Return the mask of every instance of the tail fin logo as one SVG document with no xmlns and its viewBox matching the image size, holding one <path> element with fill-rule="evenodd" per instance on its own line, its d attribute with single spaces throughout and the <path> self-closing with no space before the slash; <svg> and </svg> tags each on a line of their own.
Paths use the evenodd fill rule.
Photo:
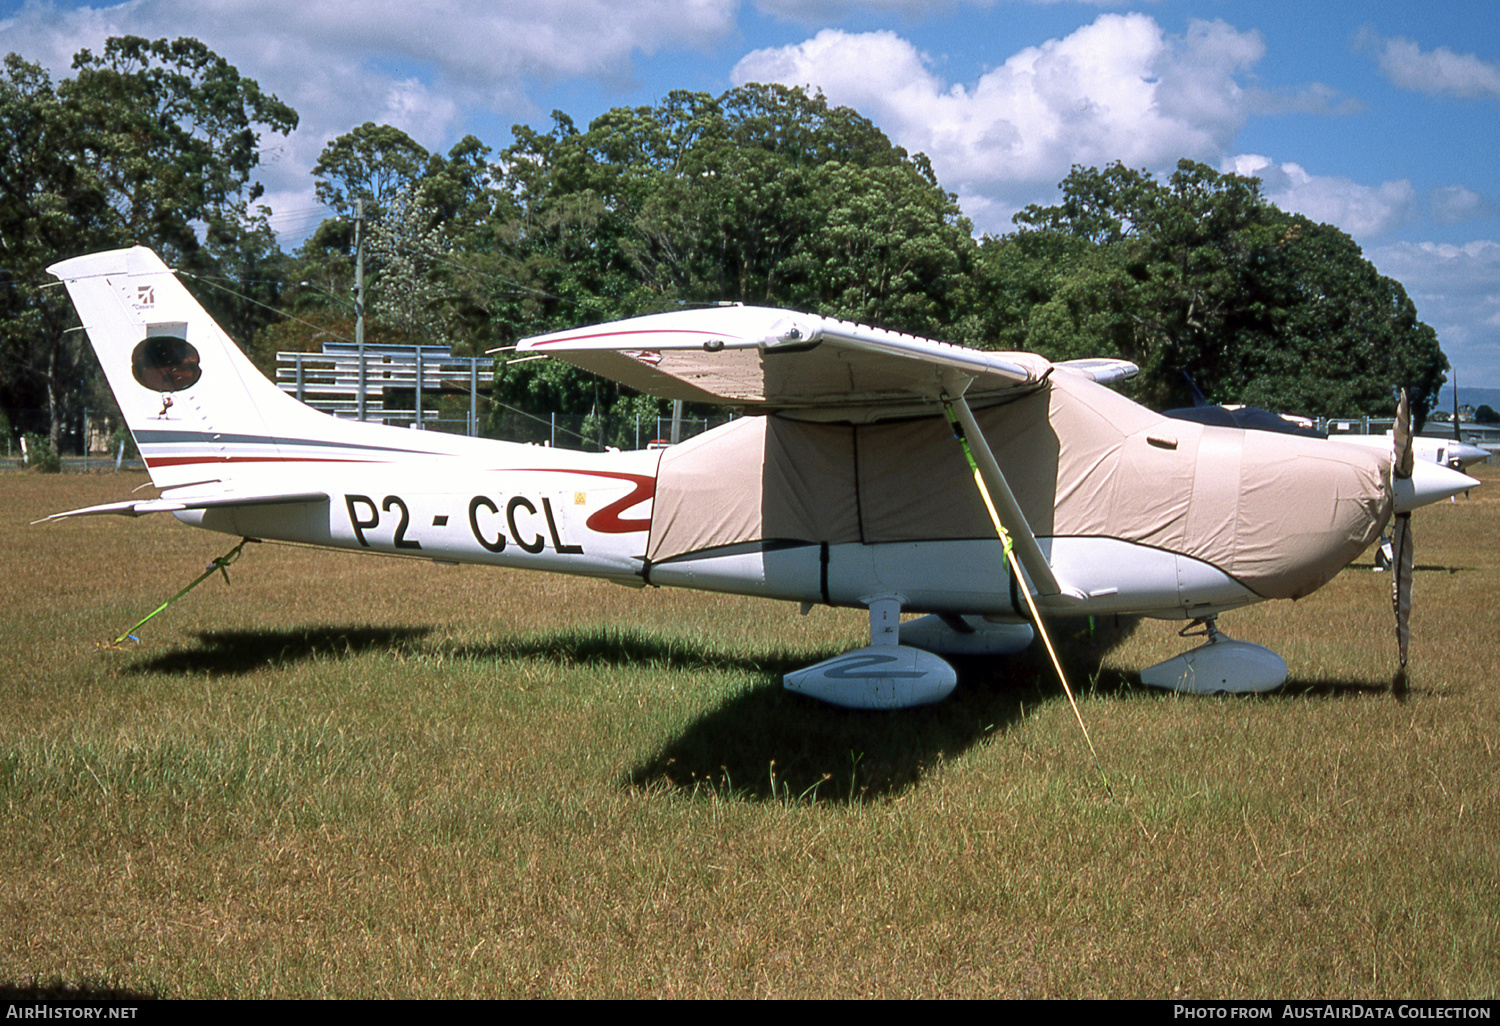
<svg viewBox="0 0 1500 1026">
<path fill-rule="evenodd" d="M 155 303 L 154 296 L 154 285 L 146 284 L 136 286 L 135 308 L 140 309 L 154 307 Z"/>
</svg>

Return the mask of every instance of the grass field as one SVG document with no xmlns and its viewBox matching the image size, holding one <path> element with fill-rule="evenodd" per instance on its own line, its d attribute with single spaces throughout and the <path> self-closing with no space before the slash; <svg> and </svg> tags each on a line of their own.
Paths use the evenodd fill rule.
<svg viewBox="0 0 1500 1026">
<path fill-rule="evenodd" d="M 1474 497 L 1418 511 L 1411 693 L 1389 692 L 1395 652 L 1387 579 L 1364 559 L 1312 597 L 1224 616 L 1226 633 L 1277 648 L 1293 674 L 1282 691 L 1255 698 L 1187 698 L 1142 689 L 1136 671 L 1187 646 L 1170 623 L 1069 625 L 1063 646 L 1112 791 L 1103 785 L 1060 690 L 1037 658 L 961 664 L 957 693 L 938 707 L 890 715 L 837 710 L 783 692 L 779 673 L 864 643 L 864 615 L 717 596 L 268 545 L 247 546 L 227 585 L 212 579 L 145 627 L 129 650 L 97 651 L 235 543 L 161 517 L 27 525 L 50 512 L 125 497 L 144 475 L 0 475 L 0 581 L 6 608 L 0 666 L 0 993 L 60 987 L 168 997 L 1496 997 L 1500 992 L 1500 545 L 1500 471 L 1482 466 Z"/>
</svg>

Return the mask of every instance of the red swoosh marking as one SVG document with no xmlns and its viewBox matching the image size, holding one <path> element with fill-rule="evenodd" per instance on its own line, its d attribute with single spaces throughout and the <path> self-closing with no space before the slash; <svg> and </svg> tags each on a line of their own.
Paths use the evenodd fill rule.
<svg viewBox="0 0 1500 1026">
<path fill-rule="evenodd" d="M 651 519 L 623 519 L 619 516 L 623 511 L 654 497 L 656 479 L 650 476 L 620 472 L 585 470 L 566 468 L 516 468 L 545 472 L 601 477 L 627 481 L 636 485 L 631 492 L 590 515 L 586 521 L 586 526 L 594 532 L 616 534 L 650 530 Z"/>
</svg>

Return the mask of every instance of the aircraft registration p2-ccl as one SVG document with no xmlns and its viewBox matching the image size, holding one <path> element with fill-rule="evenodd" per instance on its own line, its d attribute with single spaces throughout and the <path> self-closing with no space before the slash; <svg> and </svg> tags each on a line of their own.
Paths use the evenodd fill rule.
<svg viewBox="0 0 1500 1026">
<path fill-rule="evenodd" d="M 1219 614 L 1260 600 L 1301 598 L 1324 584 L 1376 539 L 1391 517 L 1475 486 L 1476 480 L 1443 465 L 1410 462 L 1409 430 L 1388 452 L 1308 438 L 1169 420 L 1105 386 L 1137 371 L 1118 359 L 1053 363 L 1034 354 L 986 352 L 808 314 L 738 305 L 686 310 L 526 338 L 517 350 L 561 359 L 661 397 L 737 407 L 747 415 L 667 450 L 592 453 L 411 430 L 330 417 L 300 403 L 262 376 L 155 254 L 140 247 L 67 259 L 49 269 L 65 283 L 159 494 L 55 515 L 171 513 L 185 524 L 248 538 L 584 575 L 639 586 L 676 586 L 870 610 L 870 645 L 785 676 L 786 687 L 849 708 L 906 708 L 946 698 L 957 679 L 943 655 L 1019 652 L 1046 617 L 1118 613 L 1203 622 L 1208 642 L 1141 673 L 1145 683 L 1197 692 L 1269 690 L 1285 682 L 1287 665 L 1269 649 L 1224 637 L 1214 627 Z M 901 623 L 902 611 L 930 614 Z"/>
</svg>

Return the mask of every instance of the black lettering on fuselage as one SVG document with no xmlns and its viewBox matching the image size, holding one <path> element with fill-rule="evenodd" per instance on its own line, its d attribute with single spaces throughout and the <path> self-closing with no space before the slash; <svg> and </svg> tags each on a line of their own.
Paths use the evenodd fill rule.
<svg viewBox="0 0 1500 1026">
<path fill-rule="evenodd" d="M 495 553 L 503 552 L 506 546 L 507 538 L 503 531 L 499 531 L 493 540 L 486 538 L 482 532 L 478 520 L 478 511 L 482 508 L 487 508 L 491 514 L 498 515 L 500 509 L 493 501 L 482 495 L 473 497 L 469 505 L 469 521 L 473 537 L 486 550 Z"/>
<path fill-rule="evenodd" d="M 374 501 L 366 496 L 358 495 L 346 495 L 346 505 L 354 533 L 361 547 L 371 547 L 364 534 L 364 530 L 377 527 L 380 519 L 379 511 Z M 363 504 L 369 508 L 369 519 L 361 519 L 356 509 L 356 504 Z"/>
<path fill-rule="evenodd" d="M 541 553 L 547 547 L 549 538 L 555 552 L 566 555 L 584 554 L 583 544 L 565 544 L 562 539 L 557 515 L 548 496 L 535 500 L 523 495 L 514 495 L 507 500 L 499 500 L 482 495 L 472 497 L 469 503 L 469 526 L 474 539 L 487 551 L 495 553 L 504 552 L 508 543 L 513 542 L 526 552 L 532 554 Z M 540 513 L 545 517 L 548 532 L 543 535 L 524 515 L 538 516 L 537 500 L 541 505 Z M 482 520 L 481 511 L 487 511 L 490 516 L 499 516 L 502 501 L 504 502 L 504 522 L 508 532 L 489 520 Z"/>
<path fill-rule="evenodd" d="M 514 496 L 508 501 L 506 509 L 507 523 L 512 537 L 523 550 L 529 553 L 540 553 L 545 546 L 545 541 L 542 535 L 538 533 L 531 542 L 522 540 L 516 523 L 515 514 L 518 507 L 523 507 L 533 516 L 537 511 L 534 505 L 525 496 Z"/>
<path fill-rule="evenodd" d="M 502 553 L 512 541 L 528 554 L 544 552 L 550 538 L 552 548 L 559 554 L 582 554 L 585 548 L 580 544 L 564 544 L 556 515 L 548 496 L 535 500 L 523 495 L 515 495 L 504 501 L 503 528 L 501 521 L 502 501 L 483 495 L 471 497 L 468 506 L 468 522 L 472 536 L 481 547 L 490 553 Z M 387 495 L 378 503 L 368 495 L 345 494 L 346 508 L 354 535 L 360 547 L 371 548 L 373 541 L 369 532 L 379 529 L 384 520 L 381 512 L 397 514 L 391 543 L 397 550 L 421 550 L 422 543 L 406 536 L 412 522 L 410 509 L 405 499 L 398 495 Z M 535 517 L 540 513 L 546 520 L 546 533 L 524 516 Z M 434 527 L 446 526 L 448 518 L 445 514 L 434 514 Z"/>
<path fill-rule="evenodd" d="M 561 541 L 549 498 L 543 497 L 541 501 L 555 551 L 559 554 L 581 554 L 583 550 L 581 545 L 564 545 Z"/>
<path fill-rule="evenodd" d="M 399 549 L 421 549 L 420 543 L 415 540 L 406 539 L 405 534 L 410 522 L 410 514 L 403 500 L 399 497 L 393 495 L 385 497 L 381 508 L 389 513 L 393 505 L 400 511 L 400 519 L 394 535 L 394 546 Z"/>
<path fill-rule="evenodd" d="M 381 508 L 388 512 L 394 508 L 399 510 L 400 517 L 394 534 L 394 546 L 399 549 L 421 549 L 420 543 L 413 539 L 407 539 L 405 535 L 410 523 L 410 514 L 405 502 L 399 496 L 391 495 L 385 497 L 379 507 L 369 496 L 348 494 L 346 498 L 346 506 L 356 539 L 362 547 L 371 547 L 371 543 L 364 532 L 378 527 L 381 521 Z M 360 505 L 368 510 L 368 516 L 361 516 Z"/>
</svg>

